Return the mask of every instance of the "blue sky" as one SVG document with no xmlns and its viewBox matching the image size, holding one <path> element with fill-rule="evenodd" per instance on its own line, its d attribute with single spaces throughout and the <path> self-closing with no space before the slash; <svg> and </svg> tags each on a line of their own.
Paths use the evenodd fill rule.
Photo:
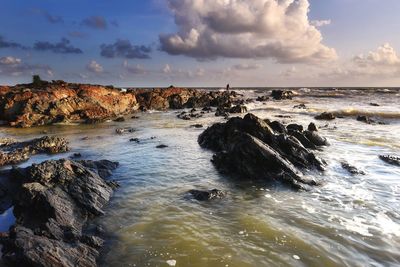
<svg viewBox="0 0 400 267">
<path fill-rule="evenodd" d="M 44 80 L 61 79 L 69 81 L 106 84 L 121 86 L 167 86 L 171 84 L 182 86 L 222 86 L 228 82 L 235 86 L 398 86 L 400 81 L 400 59 L 397 54 L 400 49 L 400 16 L 400 0 L 220 0 L 98 0 L 94 1 L 78 0 L 0 0 L 0 84 L 11 84 L 29 81 L 32 74 L 39 73 Z"/>
</svg>

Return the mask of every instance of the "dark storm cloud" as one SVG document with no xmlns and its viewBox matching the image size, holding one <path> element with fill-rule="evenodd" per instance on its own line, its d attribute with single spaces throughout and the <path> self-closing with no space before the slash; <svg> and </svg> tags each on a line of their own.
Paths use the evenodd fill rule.
<svg viewBox="0 0 400 267">
<path fill-rule="evenodd" d="M 152 50 L 150 46 L 138 45 L 132 45 L 130 41 L 128 40 L 117 40 L 115 43 L 111 44 L 103 44 L 100 46 L 101 50 L 101 56 L 108 58 L 114 58 L 118 57 L 122 58 L 131 59 L 137 58 L 138 59 L 146 59 L 150 58 L 149 54 Z"/>
<path fill-rule="evenodd" d="M 82 20 L 81 25 L 87 26 L 94 29 L 104 30 L 107 29 L 108 25 L 108 24 L 105 18 L 100 16 L 92 16 Z"/>
<path fill-rule="evenodd" d="M 21 44 L 11 41 L 6 40 L 3 36 L 0 35 L 0 49 L 3 48 L 13 48 L 26 49 L 26 47 Z"/>
<path fill-rule="evenodd" d="M 69 40 L 65 38 L 62 38 L 60 42 L 55 43 L 51 43 L 46 41 L 42 42 L 36 42 L 34 45 L 34 49 L 40 51 L 51 51 L 55 53 L 64 54 L 79 54 L 83 53 L 82 50 L 71 45 Z"/>
</svg>

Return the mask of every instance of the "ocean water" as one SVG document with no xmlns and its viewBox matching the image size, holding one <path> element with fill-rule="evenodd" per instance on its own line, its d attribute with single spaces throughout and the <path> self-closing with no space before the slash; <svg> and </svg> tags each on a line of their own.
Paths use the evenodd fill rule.
<svg viewBox="0 0 400 267">
<path fill-rule="evenodd" d="M 20 166 L 25 166 L 51 158 L 62 158 L 78 152 L 86 159 L 107 159 L 120 162 L 120 166 L 111 177 L 121 184 L 106 209 L 106 215 L 96 220 L 110 233 L 99 265 L 104 266 L 172 266 L 191 267 L 320 266 L 400 266 L 400 168 L 385 163 L 377 157 L 382 154 L 400 154 L 400 92 L 396 89 L 344 90 L 303 88 L 296 91 L 295 100 L 275 101 L 248 104 L 249 111 L 260 117 L 290 123 L 299 123 L 306 127 L 312 121 L 320 127 L 320 134 L 328 138 L 331 145 L 315 153 L 329 163 L 324 173 L 308 172 L 324 183 L 308 192 L 297 192 L 278 185 L 272 187 L 259 182 L 241 181 L 219 174 L 210 161 L 213 153 L 198 146 L 197 137 L 204 129 L 191 129 L 190 125 L 200 123 L 206 127 L 225 119 L 216 117 L 211 113 L 200 119 L 185 121 L 176 118 L 177 111 L 140 113 L 140 119 L 129 119 L 122 123 L 110 122 L 99 125 L 55 126 L 30 129 L 0 128 L 0 135 L 24 139 L 41 136 L 43 131 L 68 138 L 72 149 L 70 153 L 52 156 L 38 155 Z M 228 192 L 226 199 L 201 203 L 187 198 L 186 192 L 191 189 L 210 189 L 217 188 Z M 343 117 L 330 122 L 314 120 L 314 116 L 323 111 L 331 111 Z M 352 176 L 340 167 L 343 160 L 365 171 L 366 175 Z M 366 124 L 355 119 L 358 114 L 370 115 L 387 125 Z M 245 89 L 238 91 L 248 97 L 270 93 L 262 88 L 253 90 Z M 134 127 L 136 132 L 117 136 L 114 129 L 125 126 Z M 9 212 L 0 216 L 0 225 L 4 230 L 12 221 Z M 297 109 L 292 107 L 303 102 L 308 109 Z M 129 138 L 140 138 L 140 143 L 129 142 Z M 159 144 L 169 145 L 164 149 L 156 149 Z M 381 106 L 370 106 L 371 102 Z"/>
</svg>

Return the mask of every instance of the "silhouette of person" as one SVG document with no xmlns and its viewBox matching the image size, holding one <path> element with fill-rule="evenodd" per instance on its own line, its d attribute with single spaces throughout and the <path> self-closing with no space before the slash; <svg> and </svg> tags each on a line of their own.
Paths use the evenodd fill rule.
<svg viewBox="0 0 400 267">
<path fill-rule="evenodd" d="M 226 90 L 229 91 L 230 87 L 229 83 L 228 85 L 227 83 Z"/>
</svg>

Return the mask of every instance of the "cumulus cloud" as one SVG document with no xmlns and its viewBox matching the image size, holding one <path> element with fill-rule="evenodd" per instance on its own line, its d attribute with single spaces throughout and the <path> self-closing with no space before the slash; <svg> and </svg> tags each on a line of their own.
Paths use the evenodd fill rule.
<svg viewBox="0 0 400 267">
<path fill-rule="evenodd" d="M 367 55 L 361 54 L 357 56 L 354 57 L 353 60 L 359 67 L 382 66 L 399 66 L 400 64 L 400 59 L 397 54 L 395 50 L 390 44 L 386 43 L 381 46 L 378 47 L 376 51 L 370 51 Z"/>
<path fill-rule="evenodd" d="M 138 64 L 133 66 L 131 65 L 125 60 L 123 63 L 123 67 L 128 73 L 133 74 L 146 74 L 147 72 L 142 66 Z"/>
<path fill-rule="evenodd" d="M 311 24 L 315 26 L 316 27 L 320 27 L 324 26 L 329 25 L 331 24 L 331 20 L 315 20 L 311 21 Z"/>
<path fill-rule="evenodd" d="M 324 62 L 334 60 L 337 56 L 335 50 L 322 44 L 322 36 L 320 32 L 308 19 L 309 5 L 308 0 L 253 0 L 249 1 L 227 0 L 168 0 L 169 7 L 174 15 L 178 30 L 176 34 L 160 34 L 161 50 L 173 55 L 184 55 L 200 59 L 211 59 L 219 57 L 238 58 L 271 58 L 281 63 L 302 62 Z"/>
<path fill-rule="evenodd" d="M 97 73 L 102 73 L 104 70 L 102 66 L 103 65 L 101 65 L 94 60 L 92 60 L 86 67 L 90 72 Z"/>
<path fill-rule="evenodd" d="M 100 46 L 101 52 L 101 56 L 108 58 L 115 58 L 117 57 L 129 59 L 146 59 L 150 58 L 149 54 L 151 51 L 151 47 L 142 45 L 134 45 L 128 40 L 119 40 L 112 44 L 103 44 Z"/>
<path fill-rule="evenodd" d="M 51 51 L 55 53 L 66 54 L 79 54 L 83 53 L 81 49 L 75 47 L 70 44 L 70 40 L 66 39 L 67 38 L 62 38 L 60 42 L 55 43 L 51 43 L 46 41 L 42 42 L 37 42 L 33 45 L 35 50 L 44 51 Z"/>
<path fill-rule="evenodd" d="M 3 36 L 0 35 L 0 49 L 3 48 L 15 48 L 26 49 L 26 47 L 21 44 L 11 41 L 6 40 Z"/>
<path fill-rule="evenodd" d="M 0 75 L 5 75 L 18 76 L 26 74 L 32 75 L 34 71 L 35 72 L 41 72 L 46 74 L 50 76 L 50 73 L 52 76 L 52 71 L 50 67 L 46 65 L 32 64 L 25 63 L 19 58 L 8 56 L 6 57 L 1 57 L 0 60 Z"/>
<path fill-rule="evenodd" d="M 83 21 L 82 19 L 81 25 L 83 25 L 94 29 L 103 30 L 107 29 L 108 25 L 108 24 L 105 18 L 101 16 L 92 16 L 87 18 L 86 17 Z"/>
</svg>

